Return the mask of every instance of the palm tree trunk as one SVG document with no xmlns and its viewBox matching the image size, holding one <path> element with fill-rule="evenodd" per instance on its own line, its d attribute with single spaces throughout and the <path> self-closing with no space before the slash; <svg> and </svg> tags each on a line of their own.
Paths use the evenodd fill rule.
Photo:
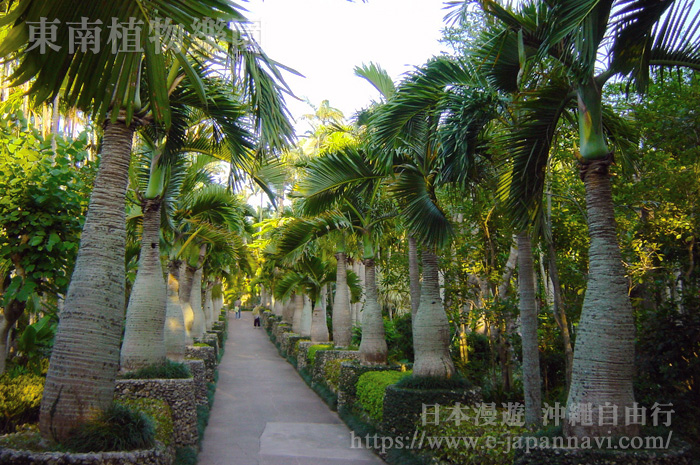
<svg viewBox="0 0 700 465">
<path fill-rule="evenodd" d="M 518 251 L 518 262 L 519 306 L 521 323 L 523 378 L 523 386 L 525 402 L 525 424 L 538 426 L 542 424 L 542 409 L 540 368 L 538 344 L 538 329 L 537 306 L 535 292 L 535 283 L 534 268 L 531 241 L 528 232 L 524 231 L 517 235 Z"/>
<path fill-rule="evenodd" d="M 105 125 L 100 164 L 92 193 L 72 278 L 58 326 L 41 404 L 40 423 L 41 434 L 45 438 L 62 440 L 68 437 L 70 431 L 79 424 L 97 415 L 112 403 L 118 365 L 125 306 L 125 198 L 129 179 L 128 175 L 134 129 L 120 120 L 114 123 L 108 121 Z"/>
<path fill-rule="evenodd" d="M 575 417 L 575 411 L 584 405 L 591 404 L 593 426 L 570 425 L 569 421 L 565 421 L 565 434 L 572 436 L 635 436 L 638 432 L 638 425 L 625 425 L 624 409 L 633 407 L 634 341 L 635 332 L 632 309 L 628 294 L 628 285 L 617 240 L 610 180 L 608 171 L 611 157 L 582 165 L 582 174 L 585 184 L 590 241 L 588 283 L 577 333 L 571 386 L 568 398 L 567 411 L 569 420 Z M 617 410 L 617 425 L 609 425 L 611 407 L 615 406 Z M 599 422 L 599 407 L 609 414 Z"/>
<path fill-rule="evenodd" d="M 205 293 L 204 305 L 205 327 L 205 331 L 211 331 L 213 326 L 214 306 L 212 296 L 212 284 L 207 282 Z"/>
<path fill-rule="evenodd" d="M 121 371 L 130 371 L 165 361 L 166 352 L 164 340 L 164 327 L 167 299 L 167 290 L 160 258 L 159 237 L 161 214 L 161 198 L 144 200 L 142 207 L 143 217 L 143 228 L 139 266 L 128 304 L 124 335 L 121 352 Z"/>
<path fill-rule="evenodd" d="M 3 314 L 0 317 L 0 376 L 5 372 L 7 356 L 8 355 L 10 331 L 16 322 L 20 317 L 26 308 L 26 303 L 13 299 L 6 307 Z"/>
<path fill-rule="evenodd" d="M 333 333 L 333 340 L 336 347 L 346 347 L 350 346 L 352 338 L 352 329 L 349 291 L 347 281 L 347 264 L 345 252 L 338 252 L 336 255 L 337 262 L 336 279 L 336 288 L 332 311 Z"/>
<path fill-rule="evenodd" d="M 296 296 L 293 294 L 288 301 L 283 304 L 283 313 L 282 317 L 285 322 L 289 324 L 293 324 L 294 322 Z"/>
<path fill-rule="evenodd" d="M 303 294 L 303 308 L 301 316 L 301 335 L 305 337 L 311 337 L 312 312 L 312 303 L 309 297 Z"/>
<path fill-rule="evenodd" d="M 304 298 L 302 294 L 294 294 L 293 298 L 294 302 L 294 311 L 292 325 L 293 332 L 301 335 L 302 331 L 301 325 L 304 306 Z"/>
<path fill-rule="evenodd" d="M 166 319 L 164 329 L 164 335 L 166 350 L 166 355 L 169 360 L 180 362 L 184 360 L 187 341 L 184 318 L 179 296 L 179 279 L 181 267 L 181 261 L 174 260 L 169 263 L 168 268 Z"/>
<path fill-rule="evenodd" d="M 422 284 L 420 305 L 413 322 L 413 342 L 415 357 L 413 376 L 428 376 L 446 379 L 454 376 L 455 370 L 450 354 L 450 342 L 449 323 L 440 298 L 439 273 L 436 253 L 425 246 L 422 253 L 423 267 L 423 284 Z"/>
<path fill-rule="evenodd" d="M 194 343 L 192 331 L 195 317 L 190 300 L 192 293 L 192 289 L 195 269 L 183 262 L 179 274 L 179 295 L 180 305 L 182 310 L 186 337 L 186 345 L 190 345 Z"/>
<path fill-rule="evenodd" d="M 191 291 L 190 302 L 194 317 L 191 333 L 193 338 L 201 338 L 205 331 L 205 318 L 202 306 L 202 282 L 203 268 L 197 268 L 194 272 Z"/>
<path fill-rule="evenodd" d="M 367 364 L 387 364 L 388 349 L 385 337 L 384 326 L 381 309 L 379 305 L 377 292 L 374 259 L 369 258 L 364 260 L 365 282 L 365 298 L 362 316 L 362 337 L 359 350 L 362 363 Z"/>
<path fill-rule="evenodd" d="M 420 288 L 420 273 L 418 259 L 418 249 L 416 239 L 409 235 L 408 240 L 409 249 L 408 250 L 409 276 L 410 286 L 410 294 L 412 314 L 412 318 L 415 318 L 420 304 L 421 289 Z"/>
<path fill-rule="evenodd" d="M 318 300 L 314 306 L 312 317 L 311 334 L 311 341 L 315 343 L 329 342 L 329 334 L 327 322 L 326 301 L 326 284 L 321 289 L 321 290 Z"/>
</svg>

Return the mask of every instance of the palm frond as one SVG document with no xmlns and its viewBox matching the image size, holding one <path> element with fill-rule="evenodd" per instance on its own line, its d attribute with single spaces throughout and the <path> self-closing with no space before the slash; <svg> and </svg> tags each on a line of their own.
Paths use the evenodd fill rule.
<svg viewBox="0 0 700 465">
<path fill-rule="evenodd" d="M 439 206 L 434 193 L 434 187 L 415 166 L 403 166 L 390 188 L 391 193 L 395 198 L 400 199 L 401 209 L 401 216 L 412 235 L 418 240 L 427 245 L 441 246 L 447 243 L 453 234 L 453 229 L 445 214 Z"/>
</svg>

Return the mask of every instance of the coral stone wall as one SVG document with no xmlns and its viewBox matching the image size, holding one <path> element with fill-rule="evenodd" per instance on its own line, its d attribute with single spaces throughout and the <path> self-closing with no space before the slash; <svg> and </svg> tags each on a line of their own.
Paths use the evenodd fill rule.
<svg viewBox="0 0 700 465">
<path fill-rule="evenodd" d="M 173 422 L 173 443 L 175 447 L 196 445 L 198 441 L 195 383 L 193 378 L 186 379 L 135 379 L 117 380 L 115 390 L 115 398 L 153 398 L 165 400 L 172 410 Z"/>
</svg>

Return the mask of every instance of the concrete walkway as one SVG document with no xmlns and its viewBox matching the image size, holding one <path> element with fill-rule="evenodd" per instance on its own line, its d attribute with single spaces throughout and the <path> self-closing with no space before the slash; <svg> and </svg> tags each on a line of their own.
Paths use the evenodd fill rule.
<svg viewBox="0 0 700 465">
<path fill-rule="evenodd" d="M 351 447 L 351 431 L 304 382 L 291 365 L 281 358 L 263 328 L 254 328 L 251 312 L 243 312 L 242 319 L 234 319 L 233 314 L 229 315 L 229 334 L 223 359 L 219 367 L 219 378 L 214 404 L 197 465 L 378 465 L 385 463 L 368 450 Z"/>
</svg>

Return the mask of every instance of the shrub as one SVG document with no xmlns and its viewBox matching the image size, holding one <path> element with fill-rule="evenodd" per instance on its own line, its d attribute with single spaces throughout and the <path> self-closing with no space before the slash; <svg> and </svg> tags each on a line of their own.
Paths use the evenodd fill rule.
<svg viewBox="0 0 700 465">
<path fill-rule="evenodd" d="M 331 360 L 326 363 L 324 367 L 324 376 L 326 384 L 333 390 L 336 391 L 338 390 L 340 376 L 341 370 L 341 363 L 349 361 L 353 361 L 354 359 L 345 358 L 343 359 L 337 359 Z"/>
<path fill-rule="evenodd" d="M 150 398 L 124 398 L 116 402 L 120 404 L 149 416 L 154 423 L 155 431 L 155 439 L 167 446 L 171 443 L 173 432 L 172 410 L 166 401 L 160 399 Z"/>
<path fill-rule="evenodd" d="M 15 431 L 17 426 L 27 423 L 38 421 L 39 408 L 42 396 L 45 378 L 32 374 L 23 374 L 15 377 L 11 377 L 7 375 L 0 376 L 0 434 L 7 434 Z"/>
<path fill-rule="evenodd" d="M 189 369 L 186 364 L 171 361 L 166 359 L 165 363 L 155 364 L 132 372 L 128 372 L 120 375 L 120 378 L 125 379 L 181 379 L 193 377 L 192 376 Z"/>
<path fill-rule="evenodd" d="M 373 420 L 381 421 L 383 417 L 383 406 L 386 387 L 395 383 L 412 373 L 410 372 L 384 371 L 372 371 L 361 375 L 357 383 L 357 398 L 359 403 Z"/>
<path fill-rule="evenodd" d="M 71 432 L 70 438 L 63 442 L 63 446 L 70 451 L 78 452 L 122 451 L 153 448 L 155 440 L 155 428 L 152 421 L 144 414 L 123 405 L 115 404 L 103 412 L 95 419 L 82 424 Z"/>
<path fill-rule="evenodd" d="M 197 465 L 197 452 L 195 448 L 190 446 L 184 446 L 186 447 L 177 448 L 173 465 Z"/>
<path fill-rule="evenodd" d="M 209 419 L 210 415 L 210 409 L 208 405 L 198 405 L 196 408 L 197 417 L 197 421 L 198 439 L 201 442 L 203 440 L 205 431 L 208 424 Z"/>
<path fill-rule="evenodd" d="M 447 379 L 437 377 L 423 376 L 407 376 L 396 383 L 397 387 L 409 389 L 420 389 L 424 390 L 429 389 L 468 389 L 472 388 L 472 383 L 465 378 L 457 376 Z"/>
<path fill-rule="evenodd" d="M 315 359 L 315 355 L 318 350 L 325 350 L 332 349 L 334 345 L 330 344 L 316 344 L 318 345 L 313 345 L 308 348 L 307 354 L 307 358 L 310 366 L 313 366 Z"/>
<path fill-rule="evenodd" d="M 478 442 L 477 448 L 461 442 L 455 447 L 445 447 L 431 448 L 430 453 L 441 462 L 456 463 L 467 465 L 499 465 L 513 462 L 515 449 L 509 446 L 513 443 L 513 439 L 520 436 L 527 430 L 521 426 L 510 426 L 502 420 L 502 412 L 498 409 L 494 423 L 485 426 L 483 418 L 479 423 L 474 420 L 475 412 L 472 408 L 464 405 L 460 405 L 449 408 L 444 406 L 440 409 L 437 424 L 418 425 L 419 436 L 424 432 L 426 436 L 439 437 L 465 437 L 475 438 Z M 493 441 L 495 437 L 495 447 L 486 447 L 486 441 Z M 459 415 L 455 408 L 460 409 L 469 419 Z"/>
</svg>

